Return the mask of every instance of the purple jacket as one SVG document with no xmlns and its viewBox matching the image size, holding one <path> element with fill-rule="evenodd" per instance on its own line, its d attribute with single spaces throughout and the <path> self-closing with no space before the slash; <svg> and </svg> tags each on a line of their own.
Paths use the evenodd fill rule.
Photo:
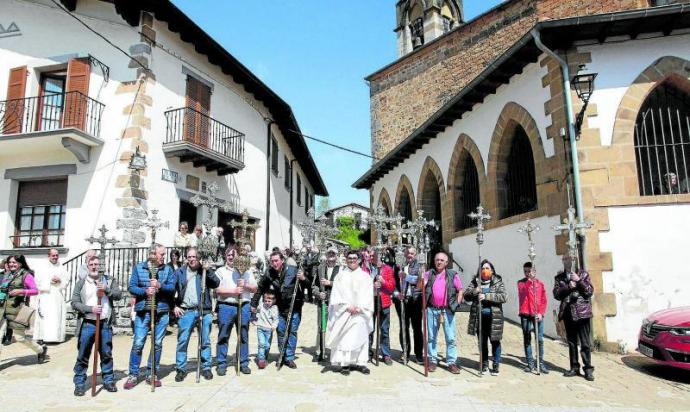
<svg viewBox="0 0 690 412">
<path fill-rule="evenodd" d="M 591 299 L 594 290 L 588 272 L 580 270 L 578 274 L 580 279 L 576 284 L 575 288 L 571 289 L 567 278 L 565 272 L 560 272 L 556 275 L 554 284 L 553 293 L 555 299 L 561 301 L 559 309 L 558 319 L 563 321 L 566 311 L 570 311 L 571 318 L 574 322 L 583 319 L 588 319 L 592 317 L 592 308 Z"/>
</svg>

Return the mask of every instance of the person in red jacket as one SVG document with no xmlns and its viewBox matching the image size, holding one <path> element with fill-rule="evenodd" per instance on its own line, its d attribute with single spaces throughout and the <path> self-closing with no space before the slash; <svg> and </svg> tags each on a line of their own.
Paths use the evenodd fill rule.
<svg viewBox="0 0 690 412">
<path fill-rule="evenodd" d="M 378 273 L 374 281 L 375 288 L 379 291 L 381 312 L 380 326 L 381 342 L 378 356 L 382 357 L 385 364 L 390 366 L 392 362 L 390 350 L 390 339 L 389 335 L 390 323 L 390 309 L 392 302 L 391 297 L 395 290 L 395 279 L 394 275 L 395 257 L 394 253 L 392 249 L 384 250 L 382 258 L 377 262 L 380 265 Z"/>
<path fill-rule="evenodd" d="M 545 289 L 543 282 L 536 278 L 536 271 L 531 262 L 526 262 L 523 266 L 524 278 L 518 281 L 519 313 L 523 334 L 524 347 L 527 364 L 524 371 L 530 373 L 533 371 L 535 362 L 532 356 L 532 347 L 531 342 L 534 329 L 534 321 L 536 317 L 538 327 L 538 334 L 540 369 L 541 373 L 548 374 L 548 370 L 544 362 L 544 356 L 543 333 L 544 335 L 543 321 L 547 306 L 547 301 Z"/>
</svg>

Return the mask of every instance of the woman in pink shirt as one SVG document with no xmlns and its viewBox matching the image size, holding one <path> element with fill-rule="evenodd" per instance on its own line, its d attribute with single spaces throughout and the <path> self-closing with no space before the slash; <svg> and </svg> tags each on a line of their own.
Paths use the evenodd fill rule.
<svg viewBox="0 0 690 412">
<path fill-rule="evenodd" d="M 23 338 L 20 342 L 33 350 L 37 353 L 38 363 L 42 363 L 46 360 L 47 348 L 45 345 L 39 345 L 31 339 L 27 337 L 26 332 L 27 326 L 14 321 L 24 305 L 28 305 L 28 298 L 38 294 L 38 290 L 33 275 L 23 255 L 14 255 L 7 258 L 7 262 L 9 271 L 5 273 L 0 281 L 0 336 L 4 336 L 6 329 L 11 328 Z"/>
</svg>

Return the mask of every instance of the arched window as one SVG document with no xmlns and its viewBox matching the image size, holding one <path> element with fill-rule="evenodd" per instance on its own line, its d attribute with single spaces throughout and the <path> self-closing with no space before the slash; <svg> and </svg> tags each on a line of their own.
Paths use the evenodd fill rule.
<svg viewBox="0 0 690 412">
<path fill-rule="evenodd" d="M 398 207 L 398 211 L 404 219 L 408 221 L 412 219 L 413 215 L 412 212 L 412 204 L 411 197 L 407 189 L 408 188 L 403 187 L 401 192 L 401 196 Z"/>
<path fill-rule="evenodd" d="M 424 212 L 424 218 L 435 222 L 437 226 L 429 228 L 430 251 L 432 255 L 441 249 L 442 243 L 442 222 L 441 199 L 441 195 L 438 182 L 432 173 L 428 173 L 425 178 L 422 192 L 418 195 L 421 196 L 421 207 Z"/>
<path fill-rule="evenodd" d="M 670 194 L 690 193 L 690 95 L 677 87 L 670 81 L 666 81 L 654 89 L 647 97 L 638 114 L 636 121 L 634 135 L 634 142 L 640 195 L 647 196 Z"/>
<path fill-rule="evenodd" d="M 458 162 L 458 166 L 456 172 L 456 180 L 453 192 L 454 200 L 454 220 L 455 230 L 462 230 L 473 226 L 473 221 L 469 218 L 468 214 L 476 210 L 480 203 L 480 196 L 478 172 L 474 161 L 469 152 L 465 151 L 460 162 Z"/>
<path fill-rule="evenodd" d="M 416 2 L 410 10 L 409 15 L 409 23 L 410 31 L 412 42 L 413 49 L 416 49 L 424 44 L 424 19 L 422 6 L 420 2 Z"/>
<path fill-rule="evenodd" d="M 500 201 L 501 219 L 535 210 L 537 209 L 537 198 L 534 159 L 529 139 L 525 131 L 520 125 L 516 125 L 513 138 L 510 141 L 510 150 L 505 161 L 504 177 L 502 182 L 499 182 L 499 188 L 504 190 L 499 199 Z"/>
</svg>

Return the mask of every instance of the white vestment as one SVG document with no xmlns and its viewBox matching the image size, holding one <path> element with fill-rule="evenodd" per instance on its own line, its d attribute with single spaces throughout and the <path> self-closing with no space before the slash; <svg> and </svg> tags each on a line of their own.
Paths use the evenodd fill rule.
<svg viewBox="0 0 690 412">
<path fill-rule="evenodd" d="M 71 278 L 61 263 L 54 265 L 48 261 L 41 270 L 38 270 L 35 275 L 35 280 L 39 291 L 38 300 L 37 332 L 34 337 L 35 340 L 41 339 L 46 342 L 55 342 L 59 343 L 65 341 L 66 316 L 65 292 Z M 52 283 L 53 277 L 59 277 L 60 283 Z"/>
<path fill-rule="evenodd" d="M 369 334 L 374 330 L 373 315 L 374 311 L 373 286 L 371 277 L 359 267 L 354 272 L 345 266 L 340 272 L 334 282 L 331 292 L 328 313 L 328 336 L 326 344 L 331 350 L 331 364 L 342 366 L 355 365 L 365 366 L 368 360 Z M 353 315 L 347 311 L 349 306 L 355 306 L 363 311 Z"/>
</svg>

